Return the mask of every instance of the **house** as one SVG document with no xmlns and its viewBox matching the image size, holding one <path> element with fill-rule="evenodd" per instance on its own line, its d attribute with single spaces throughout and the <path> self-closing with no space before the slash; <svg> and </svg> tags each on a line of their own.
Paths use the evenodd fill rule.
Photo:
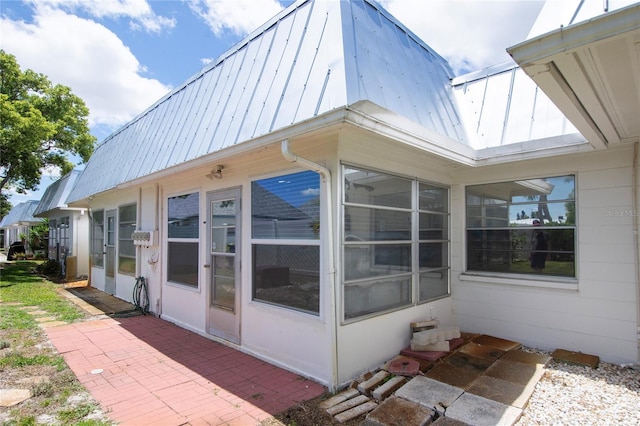
<svg viewBox="0 0 640 426">
<path fill-rule="evenodd" d="M 336 388 L 393 357 L 410 342 L 409 322 L 433 318 L 469 331 L 496 335 L 544 349 L 562 348 L 597 354 L 609 362 L 637 362 L 638 356 L 637 146 L 640 140 L 637 123 L 638 43 L 640 8 L 638 4 L 531 39 L 509 50 L 517 62 L 457 77 L 446 61 L 375 2 L 368 0 L 319 1 L 300 0 L 286 9 L 100 144 L 67 198 L 67 205 L 88 210 L 91 220 L 91 285 L 129 301 L 138 276 L 147 278 L 151 311 L 157 316 Z M 611 42 L 617 49 L 597 49 Z"/>
<path fill-rule="evenodd" d="M 69 207 L 65 201 L 82 170 L 75 169 L 63 176 L 48 187 L 34 212 L 34 217 L 47 218 L 49 226 L 48 251 L 48 258 L 60 262 L 65 268 L 65 275 L 72 278 L 89 275 L 89 235 L 90 223 L 86 208 Z"/>
<path fill-rule="evenodd" d="M 22 244 L 20 251 L 31 255 L 35 254 L 34 249 L 30 245 L 29 241 L 32 228 L 43 222 L 43 219 L 34 217 L 34 212 L 40 200 L 30 200 L 18 204 L 12 208 L 6 216 L 0 222 L 0 229 L 5 230 L 4 248 L 9 256 L 11 246 L 17 244 Z"/>
</svg>

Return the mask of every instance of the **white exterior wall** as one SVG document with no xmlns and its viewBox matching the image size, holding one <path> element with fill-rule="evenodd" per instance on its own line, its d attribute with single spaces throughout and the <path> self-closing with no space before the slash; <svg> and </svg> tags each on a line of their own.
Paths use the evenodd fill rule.
<svg viewBox="0 0 640 426">
<path fill-rule="evenodd" d="M 455 325 L 452 297 L 445 297 L 434 301 L 345 324 L 338 317 L 338 383 L 344 385 L 359 375 L 380 366 L 399 354 L 401 350 L 409 346 L 411 338 L 410 322 L 437 318 L 442 325 Z M 392 144 L 370 133 L 345 133 L 340 140 L 339 155 L 341 162 L 372 169 L 403 177 L 415 178 L 450 188 L 452 179 L 451 175 L 452 169 L 444 166 L 445 161 L 441 161 L 425 152 Z M 334 173 L 338 187 L 336 199 L 336 248 L 340 250 L 340 230 L 342 226 L 340 211 L 342 181 L 338 173 Z M 339 281 L 337 290 L 341 296 L 341 285 Z M 338 250 L 337 255 L 338 262 L 340 258 Z M 338 273 L 341 268 L 338 263 Z"/>
<path fill-rule="evenodd" d="M 633 150 L 630 145 L 599 152 L 480 168 L 457 173 L 452 198 L 454 216 L 452 276 L 455 318 L 464 331 L 489 334 L 521 342 L 526 345 L 548 350 L 559 348 L 598 355 L 605 361 L 617 363 L 637 361 L 637 290 L 633 224 L 633 215 L 638 213 L 632 202 L 632 170 Z M 499 282 L 500 276 L 478 278 L 465 273 L 465 185 L 561 175 L 575 174 L 577 237 L 576 258 L 577 280 L 571 284 L 561 284 L 538 278 Z"/>
</svg>

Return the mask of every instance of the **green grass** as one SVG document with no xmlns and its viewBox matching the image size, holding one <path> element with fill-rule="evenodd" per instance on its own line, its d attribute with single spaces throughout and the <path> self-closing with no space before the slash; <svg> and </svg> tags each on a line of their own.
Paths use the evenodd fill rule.
<svg viewBox="0 0 640 426">
<path fill-rule="evenodd" d="M 12 302 L 21 304 L 25 306 L 35 306 L 61 321 L 70 322 L 83 317 L 83 313 L 74 305 L 63 298 L 57 293 L 55 284 L 32 273 L 38 263 L 33 261 L 20 261 L 5 267 L 0 275 L 0 300 L 4 303 Z M 17 312 L 14 306 L 3 305 L 0 309 L 3 309 L 0 324 L 0 328 L 15 327 L 29 328 L 37 326 L 34 320 L 31 324 L 28 319 L 29 315 L 24 316 Z M 5 319 L 5 314 L 10 317 Z"/>
</svg>

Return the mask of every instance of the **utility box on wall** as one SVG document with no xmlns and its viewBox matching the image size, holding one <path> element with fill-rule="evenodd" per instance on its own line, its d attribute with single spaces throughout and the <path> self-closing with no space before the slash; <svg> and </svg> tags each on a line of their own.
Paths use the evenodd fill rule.
<svg viewBox="0 0 640 426">
<path fill-rule="evenodd" d="M 157 245 L 157 231 L 143 231 L 137 230 L 132 233 L 132 238 L 134 245 L 147 246 L 152 246 Z"/>
</svg>

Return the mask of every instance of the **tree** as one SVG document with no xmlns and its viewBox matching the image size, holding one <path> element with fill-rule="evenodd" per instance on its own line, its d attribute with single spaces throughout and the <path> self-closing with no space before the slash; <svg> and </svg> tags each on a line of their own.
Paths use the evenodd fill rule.
<svg viewBox="0 0 640 426">
<path fill-rule="evenodd" d="M 88 123 L 89 111 L 82 99 L 72 93 L 69 87 L 61 85 L 53 85 L 46 76 L 28 69 L 23 72 L 13 55 L 0 50 L 0 122 L 2 126 L 0 130 L 0 191 L 13 187 L 19 193 L 37 189 L 44 167 L 59 166 L 63 175 L 72 170 L 74 166 L 67 155 L 78 155 L 85 163 L 92 154 L 96 138 L 90 134 Z"/>
</svg>

